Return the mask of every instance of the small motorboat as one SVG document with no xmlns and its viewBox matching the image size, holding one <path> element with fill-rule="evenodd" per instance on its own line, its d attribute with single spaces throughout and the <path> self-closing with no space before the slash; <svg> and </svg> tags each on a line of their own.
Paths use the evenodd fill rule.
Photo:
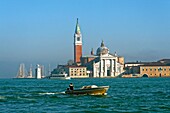
<svg viewBox="0 0 170 113">
<path fill-rule="evenodd" d="M 82 95 L 106 95 L 107 93 L 106 94 L 107 90 L 108 92 L 109 86 L 101 86 L 91 85 L 89 86 L 83 86 L 82 88 L 74 90 L 66 90 L 65 93 L 67 94 Z"/>
</svg>

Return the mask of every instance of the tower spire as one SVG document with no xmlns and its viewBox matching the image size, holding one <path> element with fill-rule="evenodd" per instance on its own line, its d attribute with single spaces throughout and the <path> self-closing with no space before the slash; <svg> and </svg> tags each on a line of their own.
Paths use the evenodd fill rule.
<svg viewBox="0 0 170 113">
<path fill-rule="evenodd" d="M 75 34 L 80 34 L 81 32 L 80 31 L 80 27 L 78 22 L 78 18 L 77 17 L 76 29 L 75 30 Z"/>
</svg>

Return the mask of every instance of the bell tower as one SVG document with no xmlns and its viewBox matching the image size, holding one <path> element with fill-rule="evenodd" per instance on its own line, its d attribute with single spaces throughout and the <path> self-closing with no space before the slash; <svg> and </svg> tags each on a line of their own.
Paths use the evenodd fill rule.
<svg viewBox="0 0 170 113">
<path fill-rule="evenodd" d="M 78 23 L 78 17 L 77 20 L 74 36 L 74 63 L 78 64 L 79 62 L 80 64 L 80 59 L 82 55 L 82 36 L 80 31 L 80 27 Z"/>
</svg>

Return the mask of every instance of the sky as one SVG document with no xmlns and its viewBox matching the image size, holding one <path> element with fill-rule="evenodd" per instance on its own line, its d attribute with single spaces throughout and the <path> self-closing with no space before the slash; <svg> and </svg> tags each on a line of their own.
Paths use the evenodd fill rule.
<svg viewBox="0 0 170 113">
<path fill-rule="evenodd" d="M 65 64 L 68 60 L 73 59 L 73 38 L 76 25 L 76 19 L 79 18 L 79 23 L 81 30 L 83 41 L 83 55 L 89 55 L 92 48 L 96 51 L 103 39 L 105 44 L 109 49 L 111 53 L 117 52 L 117 54 L 124 57 L 126 62 L 133 61 L 156 61 L 165 58 L 170 58 L 170 0 L 0 0 L 0 78 L 6 78 L 15 77 L 20 63 L 25 63 L 27 69 L 32 64 L 34 68 L 38 63 L 46 66 L 47 68 L 50 63 L 51 70 L 59 64 Z"/>
</svg>

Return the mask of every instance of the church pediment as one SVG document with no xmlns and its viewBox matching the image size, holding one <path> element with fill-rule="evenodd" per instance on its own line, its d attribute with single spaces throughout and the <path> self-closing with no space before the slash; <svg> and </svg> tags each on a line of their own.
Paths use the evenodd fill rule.
<svg viewBox="0 0 170 113">
<path fill-rule="evenodd" d="M 111 54 L 103 54 L 105 55 L 101 55 L 100 57 L 105 58 L 115 58 L 117 57 Z"/>
</svg>

